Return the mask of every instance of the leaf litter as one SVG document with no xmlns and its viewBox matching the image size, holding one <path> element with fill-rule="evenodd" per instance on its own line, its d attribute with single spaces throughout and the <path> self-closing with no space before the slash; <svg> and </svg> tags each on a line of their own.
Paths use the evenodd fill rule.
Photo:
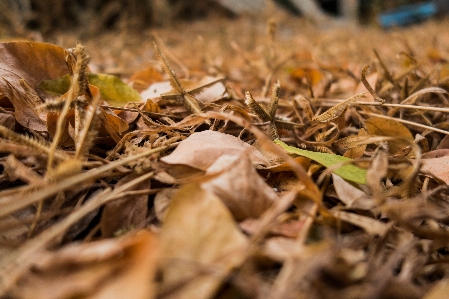
<svg viewBox="0 0 449 299">
<path fill-rule="evenodd" d="M 0 153 L 0 293 L 2 298 L 404 298 L 446 298 L 449 271 L 448 216 L 448 105 L 447 38 L 425 44 L 420 40 L 440 37 L 445 21 L 432 21 L 413 29 L 394 29 L 391 34 L 370 29 L 356 37 L 340 27 L 327 32 L 303 23 L 302 31 L 289 36 L 289 20 L 277 27 L 271 19 L 267 35 L 242 30 L 241 20 L 229 28 L 242 34 L 215 36 L 203 28 L 186 29 L 202 32 L 201 39 L 189 41 L 173 32 L 149 33 L 147 42 L 136 49 L 150 64 L 108 73 L 107 63 L 102 60 L 114 44 L 98 52 L 93 41 L 73 49 L 35 42 L 0 42 Z M 160 44 L 169 38 L 177 40 L 169 46 Z M 199 46 L 202 52 L 190 51 Z"/>
</svg>

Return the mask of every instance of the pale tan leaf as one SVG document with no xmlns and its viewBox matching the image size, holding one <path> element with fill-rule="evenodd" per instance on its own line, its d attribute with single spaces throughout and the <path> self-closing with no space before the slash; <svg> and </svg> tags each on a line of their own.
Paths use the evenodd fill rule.
<svg viewBox="0 0 449 299">
<path fill-rule="evenodd" d="M 423 298 L 424 299 L 446 299 L 449 293 L 449 278 L 448 280 L 447 278 L 440 281 L 433 286 L 427 293 Z"/>
<path fill-rule="evenodd" d="M 208 103 L 214 102 L 222 98 L 227 96 L 227 91 L 226 86 L 222 83 L 223 78 L 208 78 L 206 77 L 198 83 L 201 84 L 202 88 L 195 96 L 198 101 Z M 192 93 L 193 91 L 188 92 Z M 203 88 L 204 85 L 204 90 Z"/>
<path fill-rule="evenodd" d="M 449 184 L 449 156 L 442 156 L 444 157 L 435 158 L 423 159 L 422 161 L 421 172 L 428 174 L 446 183 L 447 184 Z"/>
<path fill-rule="evenodd" d="M 367 199 L 367 195 L 361 190 L 356 187 L 336 174 L 332 174 L 333 184 L 339 200 L 343 202 L 347 207 L 351 208 L 356 204 L 359 209 L 360 205 L 363 199 Z"/>
<path fill-rule="evenodd" d="M 267 159 L 256 149 L 252 146 L 231 135 L 209 130 L 192 134 L 187 139 L 183 140 L 171 154 L 160 159 L 162 161 L 169 164 L 180 164 L 185 165 L 205 171 L 221 156 L 225 154 L 235 156 L 239 156 L 243 154 L 248 156 L 253 164 L 268 165 Z"/>
<path fill-rule="evenodd" d="M 169 288 L 180 282 L 182 286 L 169 294 L 168 298 L 210 298 L 217 290 L 223 280 L 234 267 L 238 267 L 242 263 L 247 244 L 246 237 L 240 232 L 235 224 L 231 214 L 217 196 L 210 192 L 202 189 L 197 185 L 184 185 L 174 197 L 165 217 L 161 233 L 162 275 L 163 279 L 162 287 Z"/>
<path fill-rule="evenodd" d="M 158 240 L 156 236 L 147 232 L 139 232 L 138 234 L 120 239 L 113 239 L 83 244 L 73 244 L 54 252 L 47 252 L 36 258 L 35 270 L 28 273 L 20 279 L 20 286 L 12 291 L 19 298 L 39 298 L 54 299 L 79 298 L 93 299 L 146 298 L 155 298 L 155 288 L 152 282 L 156 271 L 156 259 L 158 255 Z"/>
</svg>

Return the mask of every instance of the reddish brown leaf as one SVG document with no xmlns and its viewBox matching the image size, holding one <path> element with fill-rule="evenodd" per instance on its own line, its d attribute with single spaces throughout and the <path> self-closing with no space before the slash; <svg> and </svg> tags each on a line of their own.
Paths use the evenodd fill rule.
<svg viewBox="0 0 449 299">
<path fill-rule="evenodd" d="M 9 42 L 7 43 L 0 43 L 0 55 L 1 59 L 0 66 L 0 89 L 1 95 L 0 102 L 3 107 L 9 100 L 14 107 L 14 111 L 16 119 L 22 126 L 38 131 L 46 131 L 45 119 L 45 115 L 40 115 L 36 109 L 41 102 L 35 89 L 38 84 L 43 80 L 54 79 L 58 78 L 68 73 L 67 67 L 65 61 L 65 51 L 63 48 L 49 44 L 30 42 Z M 24 85 L 20 80 L 24 81 L 29 90 Z"/>
</svg>

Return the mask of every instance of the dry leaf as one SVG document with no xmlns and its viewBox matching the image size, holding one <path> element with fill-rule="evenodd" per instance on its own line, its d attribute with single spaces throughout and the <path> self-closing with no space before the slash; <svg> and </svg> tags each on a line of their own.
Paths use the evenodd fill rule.
<svg viewBox="0 0 449 299">
<path fill-rule="evenodd" d="M 169 81 L 166 81 L 162 82 L 157 82 L 152 84 L 147 88 L 140 93 L 141 96 L 143 100 L 151 99 L 160 97 L 163 94 L 168 92 L 172 89 L 171 85 Z"/>
<path fill-rule="evenodd" d="M 151 66 L 150 66 L 133 74 L 129 80 L 131 86 L 139 92 L 141 92 L 147 88 L 153 83 L 162 81 L 162 75 L 155 67 Z"/>
<path fill-rule="evenodd" d="M 15 118 L 12 113 L 0 113 L 0 125 L 1 125 L 9 129 L 14 130 L 16 123 Z"/>
<path fill-rule="evenodd" d="M 182 187 L 174 197 L 165 217 L 161 234 L 161 251 L 163 262 L 161 270 L 163 279 L 162 285 L 169 293 L 167 298 L 210 298 L 216 291 L 233 268 L 238 266 L 243 262 L 244 252 L 247 246 L 247 240 L 235 224 L 231 214 L 217 196 L 212 193 L 202 189 L 197 185 L 187 185 Z"/>
<path fill-rule="evenodd" d="M 221 80 L 217 82 L 215 78 L 204 77 L 199 83 L 199 85 L 204 86 L 208 86 L 196 95 L 197 100 L 198 100 L 205 103 L 211 103 L 221 99 L 227 96 L 227 92 L 226 87 Z M 210 85 L 209 84 L 210 80 L 214 82 L 214 84 Z"/>
<path fill-rule="evenodd" d="M 345 152 L 343 156 L 353 159 L 357 159 L 362 157 L 366 149 L 367 145 L 366 144 L 362 144 L 351 148 Z M 365 129 L 363 128 L 361 128 L 358 132 L 357 136 L 363 138 L 365 135 L 368 139 L 369 136 Z M 347 139 L 349 139 L 355 136 L 348 136 Z M 338 140 L 341 141 L 342 139 Z"/>
<path fill-rule="evenodd" d="M 446 183 L 447 184 L 449 184 L 449 156 L 442 156 L 444 157 L 435 158 L 431 158 L 423 159 L 421 169 L 420 167 L 421 172 L 429 174 L 434 177 Z"/>
<path fill-rule="evenodd" d="M 30 42 L 10 42 L 6 43 L 0 43 L 0 55 L 1 59 L 0 76 L 3 80 L 0 80 L 0 102 L 1 106 L 6 106 L 9 100 L 14 107 L 14 114 L 17 120 L 22 126 L 38 131 L 46 131 L 45 119 L 45 115 L 40 116 L 36 108 L 42 103 L 35 89 L 42 80 L 55 79 L 68 73 L 67 67 L 65 61 L 65 51 L 63 48 L 49 44 Z M 21 81 L 22 79 L 29 88 L 29 90 L 26 89 Z"/>
<path fill-rule="evenodd" d="M 446 299 L 449 292 L 449 278 L 448 280 L 447 278 L 442 280 L 435 284 L 423 298 L 424 299 Z"/>
<path fill-rule="evenodd" d="M 174 195 L 178 192 L 179 188 L 167 188 L 157 193 L 154 199 L 154 208 L 156 216 L 162 223 L 164 219 L 164 218 L 172 199 Z"/>
<path fill-rule="evenodd" d="M 364 201 L 364 199 L 367 199 L 367 194 L 339 176 L 335 174 L 332 174 L 332 178 L 334 187 L 339 199 L 349 208 L 361 208 L 365 205 L 367 205 L 363 208 L 367 209 L 371 208 L 373 203 L 372 202 Z"/>
<path fill-rule="evenodd" d="M 101 109 L 103 115 L 108 124 L 114 131 L 116 133 L 120 134 L 124 132 L 129 129 L 129 126 L 127 122 L 115 114 L 112 110 L 108 109 Z"/>
<path fill-rule="evenodd" d="M 372 117 L 366 121 L 366 129 L 369 135 L 374 136 L 385 136 L 401 138 L 393 141 L 389 141 L 389 152 L 392 154 L 399 152 L 411 144 L 414 140 L 413 136 L 408 128 L 402 124 L 394 120 L 375 117 Z M 409 142 L 406 141 L 409 140 Z"/>
<path fill-rule="evenodd" d="M 216 194 L 228 208 L 237 221 L 241 221 L 247 218 L 258 218 L 278 199 L 276 193 L 265 182 L 254 169 L 246 155 L 236 156 L 222 155 L 216 160 L 214 164 L 209 167 L 206 173 L 212 173 L 219 172 L 227 168 L 231 168 L 217 177 L 202 184 L 202 188 Z"/>
<path fill-rule="evenodd" d="M 225 154 L 227 155 L 236 156 L 244 155 L 248 156 L 252 163 L 265 166 L 269 164 L 267 160 L 256 148 L 231 135 L 209 130 L 192 134 L 180 143 L 173 153 L 160 159 L 162 161 L 169 164 L 180 164 L 185 165 L 205 171 L 221 156 Z"/>
<path fill-rule="evenodd" d="M 300 81 L 304 78 L 312 85 L 310 86 L 315 86 L 323 77 L 322 73 L 319 69 L 307 67 L 299 67 L 291 70 L 290 69 L 290 74 L 291 78 Z"/>
<path fill-rule="evenodd" d="M 101 224 L 102 237 L 112 237 L 120 231 L 125 231 L 130 230 L 142 224 L 145 220 L 147 216 L 148 206 L 148 195 L 142 195 L 126 196 L 110 202 L 105 205 L 102 215 Z M 140 176 L 140 174 L 133 173 L 122 178 L 115 186 L 118 187 Z M 150 189 L 150 180 L 147 180 L 134 187 L 134 191 L 141 190 Z"/>
<path fill-rule="evenodd" d="M 26 299 L 36 298 L 57 299 L 80 298 L 91 299 L 154 298 L 156 293 L 153 281 L 156 270 L 156 260 L 158 253 L 158 241 L 156 236 L 147 232 L 140 233 L 120 239 L 106 240 L 84 244 L 73 244 L 57 251 L 46 253 L 37 258 L 33 271 L 29 271 L 20 281 L 20 286 L 12 292 L 19 298 Z"/>
</svg>

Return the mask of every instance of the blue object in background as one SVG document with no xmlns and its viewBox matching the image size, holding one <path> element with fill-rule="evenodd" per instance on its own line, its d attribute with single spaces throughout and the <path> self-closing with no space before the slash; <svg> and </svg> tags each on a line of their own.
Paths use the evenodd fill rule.
<svg viewBox="0 0 449 299">
<path fill-rule="evenodd" d="M 441 14 L 447 13 L 449 6 L 449 0 L 434 0 L 434 1 L 415 4 L 405 5 L 393 10 L 382 13 L 378 16 L 378 21 L 381 26 L 385 28 L 396 26 L 402 26 L 422 21 L 434 16 Z"/>
</svg>

